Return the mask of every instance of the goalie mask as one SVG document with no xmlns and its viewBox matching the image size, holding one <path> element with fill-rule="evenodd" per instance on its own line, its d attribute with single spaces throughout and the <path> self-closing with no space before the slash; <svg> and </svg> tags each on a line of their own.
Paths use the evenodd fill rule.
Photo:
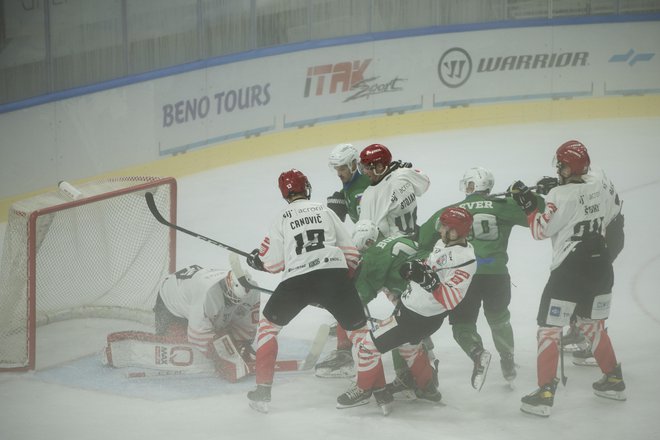
<svg viewBox="0 0 660 440">
<path fill-rule="evenodd" d="M 241 302 L 245 299 L 249 292 L 239 281 L 238 277 L 236 277 L 233 271 L 229 271 L 225 279 L 226 289 L 223 289 L 226 300 L 232 304 L 237 304 Z M 249 273 L 245 273 L 245 277 L 247 282 L 251 284 L 254 284 L 251 277 L 250 277 Z"/>
<path fill-rule="evenodd" d="M 379 234 L 379 231 L 375 224 L 370 220 L 361 220 L 356 223 L 354 231 L 352 235 L 352 239 L 357 249 L 361 252 L 368 248 L 372 244 L 376 242 Z M 373 243 L 368 243 L 370 241 Z"/>
<path fill-rule="evenodd" d="M 494 185 L 494 178 L 492 173 L 488 170 L 482 167 L 475 167 L 467 170 L 460 181 L 459 186 L 460 191 L 467 194 L 468 192 L 469 183 L 472 182 L 473 184 L 472 192 L 480 192 L 489 193 L 492 189 Z"/>
</svg>

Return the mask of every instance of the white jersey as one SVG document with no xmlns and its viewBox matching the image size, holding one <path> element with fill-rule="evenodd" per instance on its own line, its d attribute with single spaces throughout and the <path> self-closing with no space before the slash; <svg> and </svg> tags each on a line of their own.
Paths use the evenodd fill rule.
<svg viewBox="0 0 660 440">
<path fill-rule="evenodd" d="M 166 277 L 161 286 L 159 293 L 167 309 L 174 315 L 188 320 L 188 341 L 207 354 L 217 333 L 222 332 L 228 333 L 237 341 L 247 341 L 252 342 L 255 336 L 259 317 L 260 293 L 255 290 L 250 290 L 244 299 L 238 305 L 225 300 L 225 290 L 228 288 L 225 279 L 230 271 L 200 267 L 195 264 L 182 269 Z"/>
<path fill-rule="evenodd" d="M 360 220 L 370 220 L 374 222 L 383 236 L 411 235 L 415 234 L 417 214 L 417 198 L 428 190 L 430 183 L 429 177 L 422 171 L 410 168 L 398 168 L 387 175 L 379 182 L 366 188 L 360 202 Z"/>
<path fill-rule="evenodd" d="M 566 257 L 575 247 L 586 233 L 594 232 L 604 236 L 606 227 L 621 211 L 621 204 L 613 184 L 606 176 L 602 170 L 591 170 L 583 179 L 585 183 L 571 183 L 554 187 L 545 198 L 546 209 L 543 213 L 536 211 L 528 216 L 528 220 L 533 238 L 539 240 L 551 238 L 553 250 L 551 269 L 557 268 Z"/>
<path fill-rule="evenodd" d="M 409 309 L 423 316 L 431 316 L 438 315 L 455 308 L 465 296 L 477 268 L 476 258 L 473 247 L 469 242 L 466 246 L 457 245 L 446 247 L 440 239 L 425 262 L 438 276 L 440 282 L 432 292 L 428 292 L 416 283 L 410 282 L 410 290 L 404 293 L 401 298 L 404 305 Z"/>
<path fill-rule="evenodd" d="M 283 280 L 319 269 L 342 268 L 356 269 L 359 259 L 359 253 L 354 245 L 350 234 L 335 213 L 322 204 L 304 199 L 298 199 L 289 204 L 283 209 L 271 226 L 269 233 L 261 243 L 259 255 L 265 269 L 272 273 L 283 272 Z"/>
</svg>

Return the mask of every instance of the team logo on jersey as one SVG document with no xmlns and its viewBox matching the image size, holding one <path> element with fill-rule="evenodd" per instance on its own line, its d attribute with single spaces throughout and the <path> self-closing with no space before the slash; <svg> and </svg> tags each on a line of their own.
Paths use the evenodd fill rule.
<svg viewBox="0 0 660 440">
<path fill-rule="evenodd" d="M 557 306 L 551 306 L 549 312 L 550 316 L 558 317 L 561 316 L 561 307 Z"/>
</svg>

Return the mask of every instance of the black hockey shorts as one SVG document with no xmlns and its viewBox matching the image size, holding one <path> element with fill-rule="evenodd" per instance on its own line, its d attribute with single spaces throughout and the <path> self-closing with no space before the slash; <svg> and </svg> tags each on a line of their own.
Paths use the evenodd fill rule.
<svg viewBox="0 0 660 440">
<path fill-rule="evenodd" d="M 510 276 L 507 274 L 476 274 L 473 278 L 464 298 L 449 314 L 449 320 L 450 324 L 475 324 L 477 321 L 482 301 L 483 303 L 484 311 L 491 315 L 499 314 L 507 309 L 510 303 L 511 297 L 511 289 Z"/>
<path fill-rule="evenodd" d="M 188 320 L 177 316 L 171 313 L 164 303 L 159 293 L 153 310 L 155 315 L 155 330 L 157 335 L 165 335 L 174 332 L 181 332 L 186 333 L 188 325 Z"/>
<path fill-rule="evenodd" d="M 572 314 L 583 318 L 598 319 L 606 319 L 609 313 L 609 302 L 614 278 L 612 265 L 608 253 L 591 255 L 592 253 L 577 246 L 557 268 L 552 271 L 543 292 L 537 317 L 538 326 L 561 326 L 568 325 Z"/>
<path fill-rule="evenodd" d="M 366 325 L 366 317 L 363 306 L 353 282 L 348 278 L 348 269 L 319 269 L 314 271 L 282 281 L 277 287 L 264 307 L 263 314 L 268 320 L 279 326 L 285 326 L 304 308 L 309 305 L 318 305 L 329 311 L 343 328 L 347 330 L 356 330 Z"/>
<path fill-rule="evenodd" d="M 402 303 L 398 304 L 394 317 L 394 321 L 379 328 L 371 332 L 376 347 L 381 353 L 385 353 L 406 343 L 409 343 L 414 345 L 419 343 L 425 338 L 430 336 L 440 328 L 448 312 L 428 317 L 418 314 L 405 307 Z"/>
</svg>

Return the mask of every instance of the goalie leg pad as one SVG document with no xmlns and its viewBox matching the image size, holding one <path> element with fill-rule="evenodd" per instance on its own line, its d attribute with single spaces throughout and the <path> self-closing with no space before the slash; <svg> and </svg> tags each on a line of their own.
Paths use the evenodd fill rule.
<svg viewBox="0 0 660 440">
<path fill-rule="evenodd" d="M 161 370 L 171 370 L 185 371 L 191 373 L 212 373 L 214 369 L 213 362 L 207 358 L 193 346 L 179 339 L 167 337 L 145 332 L 132 331 L 110 333 L 107 338 L 107 344 L 102 354 L 102 362 L 106 365 L 118 368 L 137 367 Z"/>
</svg>

